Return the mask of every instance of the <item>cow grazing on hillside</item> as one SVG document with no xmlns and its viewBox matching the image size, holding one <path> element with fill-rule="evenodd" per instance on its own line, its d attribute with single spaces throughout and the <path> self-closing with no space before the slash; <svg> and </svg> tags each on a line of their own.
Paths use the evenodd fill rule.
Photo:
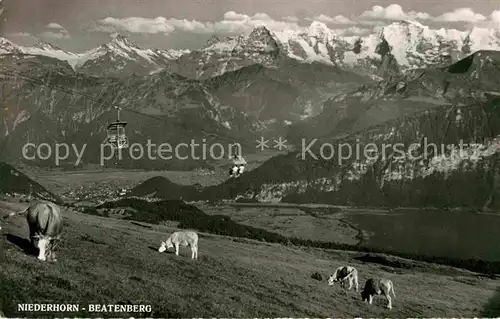
<svg viewBox="0 0 500 319">
<path fill-rule="evenodd" d="M 335 271 L 328 279 L 328 285 L 334 285 L 335 282 L 340 282 L 341 287 L 343 288 L 347 295 L 347 290 L 351 290 L 354 284 L 357 293 L 359 288 L 358 283 L 358 273 L 357 269 L 351 266 L 339 266 Z M 347 283 L 348 283 L 348 287 L 346 288 Z"/>
<path fill-rule="evenodd" d="M 377 279 L 369 278 L 366 283 L 364 289 L 361 293 L 362 300 L 371 304 L 373 300 L 373 296 L 378 295 L 384 295 L 388 302 L 387 308 L 392 310 L 392 301 L 390 295 L 392 291 L 394 298 L 396 298 L 394 290 L 394 286 L 391 280 L 387 279 Z"/>
<path fill-rule="evenodd" d="M 15 216 L 15 215 L 27 213 L 26 217 L 28 223 L 30 240 L 33 246 L 39 250 L 38 259 L 42 261 L 48 260 L 56 261 L 54 249 L 61 240 L 62 226 L 63 226 L 60 208 L 57 204 L 49 201 L 41 201 L 37 200 L 32 202 L 27 209 L 16 212 L 12 212 L 2 219 L 6 219 Z"/>
<path fill-rule="evenodd" d="M 175 252 L 178 257 L 179 254 L 179 246 L 181 245 L 185 247 L 190 246 L 192 254 L 191 259 L 198 259 L 198 236 L 196 232 L 192 231 L 179 231 L 171 234 L 169 238 L 164 242 L 162 242 L 160 247 L 157 251 L 162 252 L 175 246 Z"/>
<path fill-rule="evenodd" d="M 63 227 L 62 215 L 59 206 L 51 202 L 32 202 L 27 210 L 27 220 L 29 227 L 30 239 L 32 244 L 39 249 L 38 259 L 42 261 L 48 260 L 56 261 L 54 249 L 60 241 Z"/>
</svg>

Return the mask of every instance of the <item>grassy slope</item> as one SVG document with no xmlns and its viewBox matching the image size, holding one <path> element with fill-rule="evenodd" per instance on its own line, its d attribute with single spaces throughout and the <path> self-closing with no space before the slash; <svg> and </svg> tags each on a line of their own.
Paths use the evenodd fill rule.
<svg viewBox="0 0 500 319">
<path fill-rule="evenodd" d="M 416 263 L 419 267 L 410 270 L 389 268 L 372 264 L 363 264 L 351 259 L 354 255 L 347 252 L 322 251 L 317 249 L 300 249 L 245 240 L 206 235 L 200 238 L 200 257 L 198 261 L 188 260 L 189 249 L 182 250 L 179 259 L 175 255 L 154 251 L 171 230 L 160 226 L 140 227 L 128 221 L 103 218 L 65 211 L 65 240 L 59 249 L 59 260 L 56 264 L 38 262 L 35 257 L 27 255 L 4 236 L 0 236 L 0 307 L 7 316 L 14 317 L 26 316 L 33 317 L 40 314 L 24 314 L 16 312 L 16 303 L 28 302 L 79 303 L 139 303 L 152 305 L 153 316 L 168 317 L 313 317 L 398 317 L 479 316 L 495 294 L 495 290 L 500 284 L 500 280 L 479 278 L 468 272 L 428 264 Z M 309 278 L 313 272 L 319 272 L 325 277 L 335 266 L 349 263 L 359 268 L 361 285 L 370 276 L 383 276 L 393 280 L 397 297 L 392 312 L 384 308 L 385 300 L 376 298 L 372 307 L 366 306 L 355 292 L 345 297 L 337 287 L 328 287 L 325 281 L 320 282 Z M 23 217 L 15 217 L 5 226 L 1 232 L 25 238 L 27 230 Z M 70 316 L 89 316 L 84 312 Z M 0 216 L 9 210 L 0 208 Z M 113 313 L 114 317 L 126 315 Z"/>
</svg>

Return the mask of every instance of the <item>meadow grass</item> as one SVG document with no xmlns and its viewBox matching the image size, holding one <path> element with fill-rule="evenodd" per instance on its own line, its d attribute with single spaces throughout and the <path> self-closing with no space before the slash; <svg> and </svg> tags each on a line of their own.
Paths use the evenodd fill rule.
<svg viewBox="0 0 500 319">
<path fill-rule="evenodd" d="M 464 270 L 407 260 L 408 268 L 393 268 L 372 263 L 364 263 L 354 259 L 359 253 L 282 245 L 200 233 L 199 258 L 196 262 L 189 259 L 190 249 L 181 249 L 181 256 L 177 257 L 171 253 L 158 253 L 157 248 L 173 229 L 160 226 L 64 211 L 65 234 L 64 241 L 58 249 L 58 263 L 41 263 L 34 256 L 26 254 L 20 247 L 27 236 L 27 226 L 23 217 L 13 217 L 3 228 L 0 240 L 0 308 L 9 317 L 97 316 L 114 317 L 134 316 L 177 317 L 453 317 L 468 317 L 479 316 L 487 309 L 492 309 L 489 302 L 495 298 L 500 281 L 480 276 Z M 338 286 L 328 287 L 325 278 L 335 267 L 348 263 L 359 269 L 361 286 L 371 276 L 391 278 L 395 285 L 396 297 L 392 311 L 385 309 L 385 300 L 379 296 L 371 307 L 361 301 L 359 294 L 352 291 L 346 297 Z M 17 303 L 77 303 L 83 306 L 92 303 L 148 304 L 152 306 L 151 314 L 87 313 L 50 314 L 17 312 Z M 315 271 L 323 275 L 323 282 L 310 278 Z M 10 211 L 3 206 L 0 215 Z"/>
</svg>

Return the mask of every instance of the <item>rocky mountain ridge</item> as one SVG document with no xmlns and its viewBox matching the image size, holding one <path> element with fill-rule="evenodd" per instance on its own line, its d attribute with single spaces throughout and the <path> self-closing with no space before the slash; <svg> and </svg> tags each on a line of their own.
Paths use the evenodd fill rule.
<svg viewBox="0 0 500 319">
<path fill-rule="evenodd" d="M 499 144 L 500 140 L 500 99 L 493 99 L 483 103 L 464 106 L 447 106 L 390 121 L 376 127 L 335 140 L 321 140 L 299 151 L 270 159 L 258 168 L 243 175 L 238 180 L 229 180 L 217 186 L 212 186 L 190 196 L 195 200 L 209 200 L 215 197 L 223 199 L 241 199 L 266 202 L 313 203 L 361 206 L 418 207 L 427 206 L 440 207 L 500 208 Z M 351 157 L 345 145 L 350 145 Z M 332 148 L 335 153 L 332 157 Z"/>
<path fill-rule="evenodd" d="M 376 35 L 355 39 L 357 50 L 342 51 L 348 39 L 337 36 L 323 24 L 314 22 L 306 31 L 291 33 L 278 33 L 261 26 L 256 28 L 250 35 L 224 39 L 212 38 L 203 49 L 178 55 L 156 50 L 143 50 L 119 34 L 108 44 L 87 52 L 86 59 L 42 42 L 32 48 L 20 47 L 5 39 L 0 41 L 0 71 L 4 109 L 0 123 L 1 147 L 11 156 L 21 156 L 19 147 L 28 141 L 81 143 L 86 140 L 97 147 L 103 141 L 105 125 L 116 118 L 112 106 L 121 106 L 129 112 L 124 118 L 130 123 L 129 133 L 133 140 L 143 143 L 151 136 L 178 142 L 187 136 L 200 139 L 211 136 L 222 141 L 253 141 L 258 134 L 289 132 L 290 141 L 298 137 L 325 137 L 346 135 L 391 120 L 448 105 L 462 105 L 485 101 L 487 94 L 495 94 L 498 83 L 498 61 L 495 51 L 478 51 L 455 63 L 439 68 L 436 57 L 450 57 L 449 51 L 465 53 L 464 44 L 469 49 L 483 46 L 494 47 L 498 44 L 496 31 L 485 32 L 475 29 L 466 34 L 448 30 L 433 30 L 413 22 L 398 22 L 384 28 Z M 363 57 L 366 48 L 372 48 L 375 55 L 365 55 L 377 71 L 368 71 L 366 63 L 360 72 L 353 63 L 348 66 L 341 61 L 352 52 Z M 295 42 L 314 47 L 315 58 L 301 58 Z M 374 84 L 373 78 L 380 70 L 386 78 Z M 414 66 L 436 62 L 432 67 L 418 68 Z M 329 60 L 316 54 L 328 52 Z M 480 40 L 469 35 L 482 33 Z M 104 64 L 112 69 L 108 75 Z M 157 67 L 168 62 L 164 68 Z"/>
<path fill-rule="evenodd" d="M 446 67 L 422 69 L 395 77 L 390 81 L 364 87 L 351 94 L 342 94 L 317 117 L 324 120 L 324 134 L 319 138 L 306 138 L 299 149 L 271 159 L 237 179 L 230 179 L 219 185 L 207 187 L 199 192 L 192 192 L 188 197 L 193 200 L 238 199 L 253 201 L 304 203 L 317 203 L 360 206 L 453 207 L 500 208 L 500 146 L 500 51 L 478 51 L 459 61 Z M 378 123 L 372 119 L 384 111 L 392 116 L 380 118 Z M 362 119 L 371 121 L 372 125 L 365 124 Z M 352 98 L 352 105 L 345 101 Z"/>
<path fill-rule="evenodd" d="M 342 93 L 351 91 L 364 84 L 368 85 L 374 82 L 371 78 L 361 76 L 353 72 L 346 71 L 338 67 L 315 62 L 308 64 L 304 64 L 292 59 L 285 59 L 274 67 L 265 66 L 258 64 L 243 67 L 234 71 L 228 71 L 222 75 L 209 78 L 202 81 L 207 88 L 211 92 L 225 105 L 232 105 L 244 113 L 260 120 L 268 129 L 278 133 L 285 133 L 288 125 L 322 113 L 325 101 Z"/>
<path fill-rule="evenodd" d="M 125 37 L 120 35 L 114 35 L 111 41 L 96 48 L 82 53 L 74 53 L 59 48 L 49 43 L 41 41 L 32 47 L 20 46 L 4 38 L 0 38 L 0 54 L 24 54 L 45 56 L 68 62 L 69 65 L 76 71 L 91 75 L 104 76 L 118 76 L 135 74 L 143 75 L 162 69 L 171 61 L 178 59 L 180 55 L 187 53 L 187 50 L 174 50 L 142 49 Z"/>
<path fill-rule="evenodd" d="M 127 133 L 132 143 L 139 143 L 145 147 L 149 138 L 155 144 L 169 143 L 174 146 L 181 142 L 189 143 L 192 139 L 197 142 L 217 140 L 221 143 L 242 142 L 253 138 L 253 134 L 258 128 L 259 122 L 226 105 L 220 104 L 217 98 L 200 83 L 166 71 L 158 72 L 152 75 L 131 77 L 127 79 L 112 77 L 96 77 L 75 73 L 69 64 L 53 58 L 28 55 L 14 55 L 0 55 L 0 83 L 2 87 L 2 104 L 6 106 L 2 110 L 0 126 L 2 156 L 12 158 L 21 158 L 22 146 L 28 142 L 38 144 L 45 142 L 54 145 L 58 143 L 74 144 L 79 146 L 88 145 L 84 162 L 99 162 L 99 146 L 106 136 L 105 129 L 108 123 L 116 120 L 116 112 L 112 106 L 119 106 L 123 108 L 122 119 L 129 122 Z M 146 158 L 144 162 L 138 161 L 129 164 L 150 167 L 170 167 L 176 161 L 150 161 Z M 187 162 L 178 161 L 178 165 L 195 168 Z M 48 160 L 48 164 L 53 164 L 53 158 Z"/>
<path fill-rule="evenodd" d="M 283 130 L 293 122 L 318 113 L 328 98 L 372 80 L 334 66 L 318 63 L 304 64 L 292 59 L 283 59 L 276 67 L 257 65 L 251 65 L 204 80 L 190 79 L 166 69 L 160 69 L 144 75 L 137 74 L 116 76 L 109 74 L 99 76 L 75 68 L 67 61 L 43 55 L 26 53 L 5 41 L 3 48 L 9 47 L 13 53 L 0 55 L 0 72 L 3 88 L 1 100 L 7 106 L 4 110 L 0 127 L 6 149 L 32 141 L 79 141 L 88 140 L 97 146 L 104 137 L 104 129 L 107 123 L 114 120 L 112 106 L 119 106 L 129 113 L 124 115 L 134 129 L 129 132 L 131 139 L 141 143 L 149 136 L 163 136 L 178 141 L 183 137 L 202 138 L 202 132 L 225 141 L 241 142 L 245 140 L 254 140 L 257 134 L 272 134 Z M 117 36 L 111 45 L 106 45 L 97 50 L 107 50 L 116 46 L 124 47 L 127 42 L 125 38 Z M 47 44 L 39 43 L 36 50 L 60 50 Z M 80 68 L 95 68 L 94 60 L 88 60 Z M 20 149 L 10 155 L 19 156 Z M 132 69 L 138 64 L 126 64 Z"/>
<path fill-rule="evenodd" d="M 350 92 L 342 93 L 330 99 L 324 103 L 322 112 L 317 115 L 291 125 L 288 130 L 288 140 L 300 144 L 300 139 L 323 138 L 343 135 L 362 130 L 374 125 L 381 124 L 387 121 L 436 108 L 456 106 L 487 102 L 490 96 L 500 95 L 500 51 L 478 51 L 457 62 L 441 68 L 426 68 L 409 70 L 403 74 L 392 76 L 385 80 L 372 84 L 364 85 Z"/>
<path fill-rule="evenodd" d="M 253 64 L 271 66 L 284 57 L 307 63 L 313 61 L 355 70 L 364 74 L 381 77 L 409 69 L 450 64 L 471 53 L 480 50 L 500 50 L 500 30 L 480 28 L 476 27 L 467 31 L 443 28 L 435 30 L 414 21 L 399 21 L 374 30 L 371 34 L 364 36 L 342 36 L 337 34 L 323 23 L 314 20 L 309 27 L 298 31 L 290 30 L 275 32 L 264 26 L 258 26 L 250 34 L 222 39 L 214 36 L 200 50 L 174 50 L 142 49 L 123 36 L 115 35 L 111 42 L 83 53 L 72 53 L 56 48 L 29 48 L 16 45 L 6 39 L 0 40 L 0 53 L 22 52 L 32 54 L 40 54 L 68 61 L 75 69 L 92 74 L 109 74 L 120 75 L 136 73 L 145 74 L 160 69 L 167 69 L 190 78 L 209 78 Z"/>
</svg>

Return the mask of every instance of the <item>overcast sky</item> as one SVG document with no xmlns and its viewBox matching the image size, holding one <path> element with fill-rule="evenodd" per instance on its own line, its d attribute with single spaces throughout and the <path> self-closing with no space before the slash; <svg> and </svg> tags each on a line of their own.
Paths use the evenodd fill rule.
<svg viewBox="0 0 500 319">
<path fill-rule="evenodd" d="M 433 0 L 403 0 L 396 3 L 392 1 L 358 0 L 148 0 L 4 0 L 5 11 L 0 26 L 0 34 L 16 43 L 28 45 L 40 40 L 45 41 L 67 50 L 79 52 L 89 49 L 110 41 L 110 34 L 117 32 L 126 36 L 142 47 L 165 48 L 194 48 L 202 46 L 211 35 L 216 34 L 224 36 L 250 32 L 255 25 L 264 24 L 275 30 L 295 29 L 307 26 L 314 20 L 323 22 L 336 31 L 347 35 L 368 33 L 375 26 L 391 23 L 395 20 L 408 19 L 417 20 L 432 27 L 450 27 L 465 29 L 474 26 L 500 28 L 500 0 L 451 0 L 447 1 Z"/>
</svg>

